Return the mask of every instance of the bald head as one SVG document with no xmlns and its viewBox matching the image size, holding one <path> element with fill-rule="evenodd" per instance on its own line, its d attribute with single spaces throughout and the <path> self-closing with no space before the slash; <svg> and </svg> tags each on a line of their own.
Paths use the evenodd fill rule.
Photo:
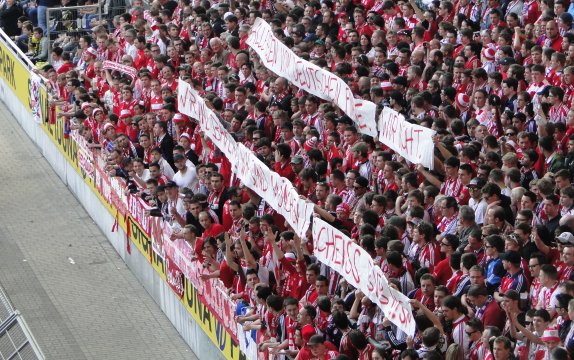
<svg viewBox="0 0 574 360">
<path fill-rule="evenodd" d="M 546 23 L 546 36 L 551 39 L 556 39 L 559 35 L 558 26 L 555 20 L 551 20 Z"/>
</svg>

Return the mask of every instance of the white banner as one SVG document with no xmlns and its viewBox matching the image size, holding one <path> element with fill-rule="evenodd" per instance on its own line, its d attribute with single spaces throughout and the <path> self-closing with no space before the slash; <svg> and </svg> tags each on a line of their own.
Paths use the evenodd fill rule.
<svg viewBox="0 0 574 360">
<path fill-rule="evenodd" d="M 300 88 L 324 100 L 332 101 L 354 121 L 357 125 L 359 132 L 369 135 L 376 138 L 377 134 L 376 123 L 376 105 L 372 102 L 360 99 L 355 99 L 351 89 L 343 80 L 332 73 L 321 68 L 299 57 L 273 35 L 271 27 L 262 18 L 257 18 L 251 30 L 246 43 L 254 49 L 259 56 L 263 65 L 278 75 L 284 77 Z"/>
<path fill-rule="evenodd" d="M 408 298 L 400 292 L 390 287 L 387 280 L 380 267 L 375 265 L 371 257 L 367 252 L 338 230 L 319 218 L 314 218 L 313 223 L 314 254 L 320 261 L 339 273 L 353 286 L 361 290 L 366 296 L 383 310 L 386 317 L 400 329 L 410 336 L 414 336 L 416 326 Z"/>
<path fill-rule="evenodd" d="M 300 199 L 299 195 L 291 183 L 270 169 L 242 144 L 238 144 L 227 131 L 214 113 L 210 110 L 197 92 L 185 81 L 179 81 L 178 94 L 178 109 L 182 113 L 196 119 L 207 137 L 226 155 L 233 167 L 234 172 L 245 186 L 249 187 L 265 200 L 272 208 L 285 218 L 299 236 L 303 237 L 310 224 L 310 218 L 313 212 L 313 206 Z"/>
<path fill-rule="evenodd" d="M 78 163 L 80 167 L 87 177 L 94 181 L 95 175 L 94 158 L 93 153 L 84 137 L 79 134 L 77 130 L 72 131 L 72 136 L 73 140 L 77 143 L 78 147 Z"/>
<path fill-rule="evenodd" d="M 303 237 L 310 225 L 310 218 L 313 213 L 313 204 L 308 203 L 300 198 L 298 193 L 290 181 L 271 170 L 248 149 L 243 144 L 239 144 L 237 154 L 237 160 L 234 164 L 234 171 L 244 184 L 253 190 L 260 196 L 274 209 L 286 219 L 288 223 L 292 226 L 297 234 Z"/>
<path fill-rule="evenodd" d="M 30 106 L 32 113 L 34 121 L 39 125 L 42 121 L 42 107 L 41 100 L 40 89 L 42 85 L 42 78 L 35 73 L 31 72 L 30 74 L 29 87 L 29 92 Z"/>
<path fill-rule="evenodd" d="M 237 324 L 238 331 L 238 335 L 239 345 L 240 351 L 244 353 L 247 359 L 252 360 L 258 359 L 257 333 L 256 330 L 245 331 L 242 324 Z"/>
<path fill-rule="evenodd" d="M 403 115 L 386 106 L 381 113 L 378 125 L 379 133 L 379 141 L 393 150 L 406 159 L 416 164 L 421 164 L 429 169 L 433 169 L 434 163 L 434 145 L 432 137 L 436 132 L 428 128 L 407 122 Z"/>
</svg>

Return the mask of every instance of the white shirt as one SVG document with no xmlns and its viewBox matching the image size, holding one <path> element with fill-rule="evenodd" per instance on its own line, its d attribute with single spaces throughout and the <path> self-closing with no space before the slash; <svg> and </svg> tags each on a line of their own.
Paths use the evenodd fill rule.
<svg viewBox="0 0 574 360">
<path fill-rule="evenodd" d="M 557 295 L 560 294 L 560 287 L 555 287 L 554 289 L 542 287 L 538 295 L 538 299 L 537 308 L 540 309 L 544 309 L 551 310 L 555 309 L 558 304 Z"/>
<path fill-rule="evenodd" d="M 160 169 L 161 173 L 170 179 L 172 179 L 175 173 L 174 173 L 173 169 L 169 163 L 163 158 L 161 158 L 158 162 L 160 166 Z"/>
<path fill-rule="evenodd" d="M 144 169 L 141 175 L 138 175 L 139 178 L 144 182 L 145 182 L 150 179 L 150 174 L 149 169 Z"/>
<path fill-rule="evenodd" d="M 133 61 L 134 60 L 135 60 L 138 51 L 134 44 L 130 44 L 126 42 L 124 46 L 124 50 L 125 54 L 130 55 Z"/>
<path fill-rule="evenodd" d="M 482 225 L 484 222 L 486 211 L 488 205 L 486 201 L 482 198 L 478 201 L 470 197 L 469 202 L 469 206 L 474 210 L 475 214 L 475 220 L 478 225 Z"/>
<path fill-rule="evenodd" d="M 185 172 L 183 173 L 179 171 L 173 176 L 173 180 L 180 188 L 185 187 L 192 189 L 195 185 L 198 180 L 195 166 L 186 166 Z"/>
<path fill-rule="evenodd" d="M 465 330 L 465 326 L 464 315 L 463 315 L 453 322 L 452 336 L 453 341 L 463 348 L 465 358 L 467 358 L 469 350 L 470 340 L 469 336 Z"/>
</svg>

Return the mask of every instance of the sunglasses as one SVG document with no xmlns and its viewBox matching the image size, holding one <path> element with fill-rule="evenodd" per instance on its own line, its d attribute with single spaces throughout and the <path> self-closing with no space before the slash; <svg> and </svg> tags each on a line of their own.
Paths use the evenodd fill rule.
<svg viewBox="0 0 574 360">
<path fill-rule="evenodd" d="M 516 134 L 512 132 L 504 134 L 507 136 L 513 136 Z"/>
</svg>

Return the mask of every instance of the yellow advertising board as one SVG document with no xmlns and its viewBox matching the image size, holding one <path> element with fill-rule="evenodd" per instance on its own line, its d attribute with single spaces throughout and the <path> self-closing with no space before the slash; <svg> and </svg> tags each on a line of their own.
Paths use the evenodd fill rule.
<svg viewBox="0 0 574 360">
<path fill-rule="evenodd" d="M 25 105 L 28 111 L 32 112 L 32 102 L 30 97 L 31 77 L 27 66 L 22 63 L 22 62 L 3 41 L 0 41 L 0 76 L 16 95 L 20 102 Z M 44 122 L 47 118 L 48 114 L 48 101 L 46 89 L 42 87 L 40 91 L 40 101 L 43 112 Z"/>
<path fill-rule="evenodd" d="M 48 99 L 46 90 L 43 86 L 40 91 L 42 111 L 44 119 L 41 126 L 50 139 L 78 174 L 82 176 L 83 180 L 96 195 L 112 216 L 116 218 L 117 226 L 123 229 L 129 236 L 130 241 L 150 263 L 163 280 L 166 281 L 166 268 L 164 259 L 153 251 L 151 238 L 132 217 L 130 214 L 120 214 L 115 206 L 106 200 L 98 190 L 96 186 L 97 181 L 86 174 L 83 170 L 78 159 L 78 150 L 79 146 L 75 140 L 71 137 L 64 136 L 64 119 L 57 119 L 52 124 L 48 121 L 49 113 Z M 186 278 L 184 284 L 185 293 L 181 301 L 188 312 L 200 326 L 206 334 L 228 360 L 242 360 L 246 357 L 240 350 L 238 344 L 233 340 L 231 335 L 198 296 L 197 291 Z M 30 72 L 27 66 L 23 64 L 14 52 L 4 42 L 0 41 L 0 76 L 6 83 L 21 102 L 32 113 L 30 94 Z"/>
</svg>

